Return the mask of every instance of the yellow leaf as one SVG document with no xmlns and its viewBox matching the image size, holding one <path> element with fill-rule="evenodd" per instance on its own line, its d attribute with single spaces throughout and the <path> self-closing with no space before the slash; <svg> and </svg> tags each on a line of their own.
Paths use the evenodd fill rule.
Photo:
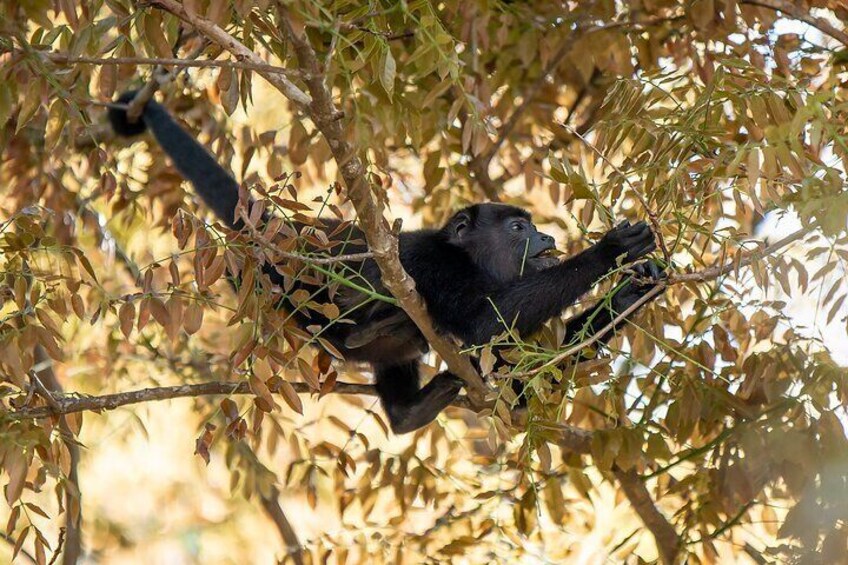
<svg viewBox="0 0 848 565">
<path fill-rule="evenodd" d="M 187 334 L 191 335 L 197 332 L 201 328 L 203 317 L 203 307 L 196 301 L 192 301 L 186 308 L 184 313 L 183 326 Z"/>
<path fill-rule="evenodd" d="M 296 412 L 301 415 L 303 414 L 303 408 L 302 403 L 297 393 L 292 385 L 283 379 L 280 384 L 280 394 L 288 405 Z"/>
<path fill-rule="evenodd" d="M 28 469 L 28 465 L 25 455 L 20 451 L 16 449 L 7 452 L 4 461 L 4 467 L 6 472 L 9 476 L 9 482 L 5 488 L 5 494 L 7 502 L 11 507 L 20 497 L 23 490 Z"/>
<path fill-rule="evenodd" d="M 135 306 L 130 302 L 125 302 L 119 310 L 119 318 L 120 328 L 125 337 L 129 338 L 131 333 L 135 317 Z"/>
</svg>

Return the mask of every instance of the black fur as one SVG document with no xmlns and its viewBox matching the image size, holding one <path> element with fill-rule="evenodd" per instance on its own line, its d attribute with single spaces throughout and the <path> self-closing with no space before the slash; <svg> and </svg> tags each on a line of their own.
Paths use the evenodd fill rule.
<svg viewBox="0 0 848 565">
<path fill-rule="evenodd" d="M 399 236 L 400 261 L 415 282 L 437 329 L 456 337 L 468 346 L 484 344 L 510 327 L 525 336 L 537 331 L 544 322 L 562 313 L 622 260 L 629 263 L 655 250 L 654 236 L 645 222 L 620 224 L 588 250 L 561 262 L 542 255 L 554 247 L 553 238 L 538 231 L 524 209 L 498 204 L 476 204 L 457 213 L 442 229 L 405 232 Z M 378 300 L 356 309 L 348 316 L 355 324 L 331 324 L 322 335 L 349 360 L 370 362 L 374 368 L 377 390 L 395 433 L 405 433 L 426 425 L 457 396 L 462 382 L 447 371 L 439 374 L 422 389 L 419 382 L 419 359 L 429 346 L 414 324 L 400 308 Z M 241 226 L 233 219 L 238 198 L 238 184 L 197 141 L 178 125 L 161 105 L 150 101 L 143 112 L 143 122 L 205 202 L 230 228 Z M 567 323 L 569 335 L 584 331 L 592 335 L 646 292 L 650 286 L 626 282 L 609 306 L 598 305 Z M 370 260 L 349 265 L 366 284 L 385 294 L 376 262 Z M 145 129 L 138 124 L 128 124 L 124 110 L 110 108 L 109 119 L 118 134 L 136 135 Z M 284 298 L 281 306 L 294 313 L 300 325 L 327 324 L 320 314 L 298 310 Z M 367 300 L 362 294 L 345 288 L 332 298 L 344 310 Z M 299 286 L 317 293 L 316 303 L 330 302 L 327 291 L 298 282 Z M 277 285 L 284 280 L 270 264 L 262 269 Z M 359 228 L 351 227 L 344 236 L 351 240 L 365 240 Z M 347 243 L 344 253 L 366 251 L 363 245 Z M 639 268 L 638 274 L 659 275 L 655 266 Z M 324 220 L 329 232 L 339 225 L 335 220 Z M 126 102 L 133 94 L 127 93 L 119 99 Z"/>
<path fill-rule="evenodd" d="M 131 124 L 127 119 L 126 111 L 115 108 L 109 108 L 108 117 L 113 128 L 119 135 L 132 136 L 143 133 L 149 127 L 156 139 L 173 161 L 178 170 L 190 181 L 204 201 L 220 219 L 230 227 L 235 227 L 234 214 L 238 199 L 238 184 L 230 174 L 220 166 L 211 154 L 173 120 L 165 108 L 154 101 L 149 101 L 145 107 L 141 121 Z M 118 99 L 118 103 L 127 103 L 134 98 L 135 92 L 127 92 Z"/>
</svg>

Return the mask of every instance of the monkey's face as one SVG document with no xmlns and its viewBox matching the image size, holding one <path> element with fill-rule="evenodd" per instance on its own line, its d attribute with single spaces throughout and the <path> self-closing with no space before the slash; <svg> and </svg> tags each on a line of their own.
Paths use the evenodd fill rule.
<svg viewBox="0 0 848 565">
<path fill-rule="evenodd" d="M 555 247 L 555 242 L 552 236 L 540 232 L 532 222 L 528 213 L 520 208 L 499 204 L 479 204 L 458 212 L 445 227 L 452 243 L 464 249 L 470 256 L 475 264 L 500 281 L 507 282 L 520 277 L 525 273 L 541 270 L 557 263 L 557 259 L 548 255 Z"/>
</svg>

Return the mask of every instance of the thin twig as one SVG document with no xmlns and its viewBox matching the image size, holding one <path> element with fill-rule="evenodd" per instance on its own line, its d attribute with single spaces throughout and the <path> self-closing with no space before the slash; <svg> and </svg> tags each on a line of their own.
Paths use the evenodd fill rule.
<svg viewBox="0 0 848 565">
<path fill-rule="evenodd" d="M 251 241 L 257 242 L 263 247 L 279 257 L 314 265 L 330 265 L 345 262 L 360 262 L 374 258 L 373 252 L 363 252 L 337 255 L 325 257 L 318 257 L 310 255 L 304 255 L 280 250 L 278 245 L 276 245 L 262 234 L 260 230 L 255 226 L 251 224 L 248 218 L 242 218 L 242 220 L 249 229 Z"/>
<path fill-rule="evenodd" d="M 65 64 L 119 65 L 158 65 L 185 68 L 226 68 L 242 70 L 261 71 L 287 75 L 297 78 L 302 78 L 303 74 L 300 70 L 287 68 L 265 63 L 260 63 L 244 61 L 179 58 L 120 57 L 101 58 L 80 56 L 74 57 L 60 53 L 47 53 L 41 52 L 42 56 L 56 63 Z"/>
<path fill-rule="evenodd" d="M 631 28 L 637 31 L 643 30 L 649 26 L 676 21 L 682 18 L 682 14 L 672 16 L 663 16 L 647 19 L 642 22 L 628 20 L 584 27 L 577 25 L 575 29 L 569 31 L 567 37 L 548 62 L 540 75 L 522 95 L 522 101 L 515 109 L 499 130 L 497 139 L 480 160 L 487 167 L 501 146 L 513 131 L 521 117 L 529 108 L 531 103 L 548 80 L 550 76 L 562 62 L 570 52 L 577 40 L 586 35 L 603 31 L 624 28 Z"/>
<path fill-rule="evenodd" d="M 48 405 L 54 409 L 58 407 L 58 405 L 55 399 L 51 393 L 41 381 L 35 371 L 30 371 L 30 378 L 33 386 L 37 392 L 39 397 L 43 398 Z"/>
<path fill-rule="evenodd" d="M 712 280 L 759 260 L 792 243 L 818 228 L 818 222 L 814 221 L 810 224 L 783 238 L 758 250 L 750 252 L 739 259 L 735 259 L 720 266 L 714 266 L 699 272 L 678 274 L 669 278 L 669 284 L 675 284 L 687 282 L 704 282 Z"/>
<path fill-rule="evenodd" d="M 170 81 L 174 75 L 169 72 L 165 66 L 160 64 L 155 67 L 152 72 L 150 77 L 129 103 L 126 112 L 126 118 L 131 123 L 137 122 L 141 116 L 145 107 L 159 89 Z M 171 53 L 176 56 L 184 37 L 181 28 Z M 190 58 L 197 58 L 205 47 L 202 41 L 197 51 Z"/>
<path fill-rule="evenodd" d="M 520 119 L 527 110 L 547 81 L 549 76 L 562 62 L 569 53 L 580 36 L 579 32 L 570 32 L 566 38 L 545 67 L 540 75 L 534 82 L 522 95 L 522 102 L 512 113 L 498 132 L 498 138 L 484 155 L 482 160 L 486 165 L 490 163 L 496 153 L 512 132 Z M 590 33 L 591 29 L 584 32 Z"/>
<path fill-rule="evenodd" d="M 781 12 L 787 17 L 798 20 L 818 29 L 827 35 L 835 39 L 847 47 L 848 47 L 848 33 L 837 28 L 824 19 L 813 16 L 809 11 L 805 10 L 800 6 L 786 0 L 741 0 L 741 4 L 756 6 L 772 10 Z"/>
<path fill-rule="evenodd" d="M 38 562 L 34 556 L 25 548 L 21 548 L 18 552 L 18 556 L 22 556 L 34 565 L 38 565 Z M 16 545 L 16 539 L 13 537 L 5 533 L 5 531 L 0 530 L 0 538 L 9 544 L 13 549 Z"/>
</svg>

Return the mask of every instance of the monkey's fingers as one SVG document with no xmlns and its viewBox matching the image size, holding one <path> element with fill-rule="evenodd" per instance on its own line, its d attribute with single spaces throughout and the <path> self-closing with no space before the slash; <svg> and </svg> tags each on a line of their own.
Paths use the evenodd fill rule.
<svg viewBox="0 0 848 565">
<path fill-rule="evenodd" d="M 656 243 L 652 237 L 649 241 L 645 242 L 640 242 L 639 246 L 634 246 L 628 253 L 628 261 L 635 261 L 644 256 L 656 250 Z"/>
<path fill-rule="evenodd" d="M 664 270 L 660 264 L 652 260 L 634 265 L 632 271 L 635 278 L 634 282 L 638 287 L 651 288 L 665 276 Z"/>
</svg>

